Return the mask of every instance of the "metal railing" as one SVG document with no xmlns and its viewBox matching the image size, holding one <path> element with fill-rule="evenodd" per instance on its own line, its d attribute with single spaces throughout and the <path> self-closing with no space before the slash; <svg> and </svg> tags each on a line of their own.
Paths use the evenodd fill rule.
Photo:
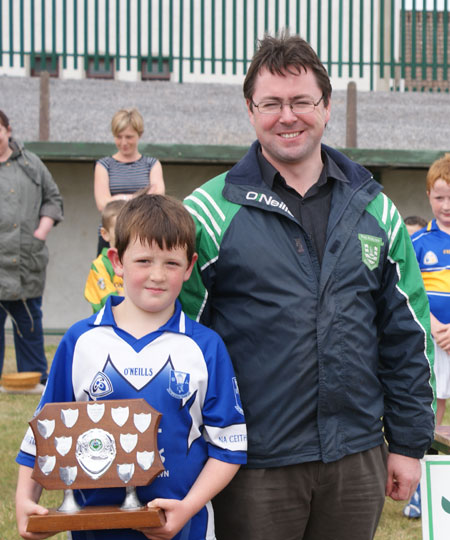
<svg viewBox="0 0 450 540">
<path fill-rule="evenodd" d="M 27 75 L 38 69 L 62 70 L 65 76 L 113 72 L 120 78 L 166 75 L 177 81 L 237 81 L 243 79 L 258 40 L 266 33 L 274 34 L 286 28 L 309 41 L 328 69 L 334 87 L 345 86 L 349 80 L 357 80 L 358 88 L 373 89 L 448 90 L 449 28 L 448 0 L 29 0 L 0 0 L 0 72 Z"/>
</svg>

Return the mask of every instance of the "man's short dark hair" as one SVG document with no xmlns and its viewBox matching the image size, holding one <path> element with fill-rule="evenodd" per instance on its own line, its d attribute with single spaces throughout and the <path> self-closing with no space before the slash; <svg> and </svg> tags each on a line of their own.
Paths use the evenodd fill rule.
<svg viewBox="0 0 450 540">
<path fill-rule="evenodd" d="M 195 250 L 196 232 L 193 220 L 189 213 L 180 201 L 168 196 L 143 194 L 128 201 L 118 215 L 115 228 L 115 246 L 118 252 L 119 259 L 122 260 L 123 255 L 129 244 L 136 240 L 151 245 L 154 241 L 162 249 L 186 248 L 187 260 L 191 263 Z"/>
<path fill-rule="evenodd" d="M 328 105 L 332 90 L 331 84 L 327 71 L 317 55 L 308 42 L 296 35 L 290 37 L 288 33 L 284 33 L 277 37 L 273 37 L 268 35 L 259 41 L 259 46 L 253 57 L 245 78 L 243 86 L 244 97 L 251 101 L 253 97 L 256 78 L 263 68 L 267 69 L 270 73 L 284 76 L 288 72 L 296 75 L 308 69 L 313 72 L 318 85 L 322 91 L 324 106 Z"/>
</svg>

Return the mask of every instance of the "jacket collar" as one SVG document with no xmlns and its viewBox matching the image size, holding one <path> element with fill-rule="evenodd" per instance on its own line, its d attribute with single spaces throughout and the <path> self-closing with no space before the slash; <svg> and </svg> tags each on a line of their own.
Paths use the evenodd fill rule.
<svg viewBox="0 0 450 540">
<path fill-rule="evenodd" d="M 14 138 L 10 138 L 9 145 L 12 151 L 12 153 L 10 157 L 10 159 L 17 159 L 22 153 L 23 148 L 21 144 L 16 140 Z"/>
<path fill-rule="evenodd" d="M 260 144 L 257 139 L 251 146 L 244 158 L 237 163 L 229 172 L 226 178 L 226 183 L 241 185 L 251 186 L 260 188 L 263 187 L 263 181 L 257 155 L 260 148 Z M 334 162 L 337 167 L 334 174 L 339 174 L 339 170 L 348 182 L 351 189 L 355 190 L 372 177 L 372 175 L 367 169 L 351 160 L 340 152 L 326 145 L 322 144 L 322 152 L 331 158 L 330 162 Z"/>
<path fill-rule="evenodd" d="M 322 151 L 321 158 L 322 156 L 323 167 L 322 171 L 315 185 L 319 186 L 324 184 L 331 178 L 348 184 L 348 181 L 344 174 L 327 153 Z M 272 189 L 276 178 L 282 178 L 284 179 L 274 166 L 266 159 L 262 153 L 261 145 L 257 150 L 257 157 L 262 177 L 265 183 Z"/>
</svg>

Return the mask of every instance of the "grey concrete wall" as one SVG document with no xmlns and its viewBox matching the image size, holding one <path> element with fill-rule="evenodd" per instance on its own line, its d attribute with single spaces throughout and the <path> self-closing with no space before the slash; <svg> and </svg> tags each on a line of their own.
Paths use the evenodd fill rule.
<svg viewBox="0 0 450 540">
<path fill-rule="evenodd" d="M 433 217 L 426 193 L 425 184 L 427 169 L 385 169 L 382 174 L 382 181 L 385 193 L 391 198 L 396 205 L 403 218 L 412 215 L 418 215 L 428 220 Z"/>
<path fill-rule="evenodd" d="M 50 162 L 46 163 L 59 187 L 64 199 L 65 220 L 50 233 L 48 240 L 50 255 L 43 306 L 44 316 L 44 325 L 46 329 L 65 329 L 76 321 L 91 314 L 91 308 L 84 298 L 84 286 L 90 265 L 96 254 L 97 232 L 99 217 L 93 198 L 93 163 L 71 162 Z M 425 170 L 400 169 L 396 170 L 388 169 L 382 171 L 381 178 L 386 194 L 391 197 L 403 216 L 418 214 L 428 219 L 431 215 L 425 193 Z M 163 164 L 167 193 L 181 199 L 202 183 L 229 168 L 227 165 L 211 165 L 187 164 L 167 165 Z"/>
</svg>

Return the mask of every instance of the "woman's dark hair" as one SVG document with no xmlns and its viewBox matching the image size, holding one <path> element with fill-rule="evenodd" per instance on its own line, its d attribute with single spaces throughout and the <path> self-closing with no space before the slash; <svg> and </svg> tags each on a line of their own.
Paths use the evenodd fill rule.
<svg viewBox="0 0 450 540">
<path fill-rule="evenodd" d="M 4 126 L 3 127 L 7 128 L 10 127 L 9 120 L 6 114 L 1 110 L 0 111 L 0 124 Z"/>
</svg>

